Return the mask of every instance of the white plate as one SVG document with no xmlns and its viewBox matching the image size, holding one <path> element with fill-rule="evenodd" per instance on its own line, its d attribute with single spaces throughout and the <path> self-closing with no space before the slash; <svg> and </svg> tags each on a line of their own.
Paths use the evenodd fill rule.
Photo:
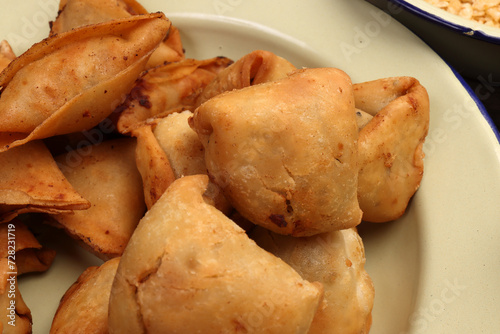
<svg viewBox="0 0 500 334">
<path fill-rule="evenodd" d="M 360 229 L 366 245 L 367 268 L 375 283 L 376 295 L 371 333 L 492 333 L 500 331 L 498 308 L 500 297 L 500 243 L 500 208 L 500 148 L 497 138 L 472 97 L 447 65 L 423 43 L 397 22 L 362 0 L 266 1 L 219 0 L 203 1 L 168 0 L 142 0 L 142 4 L 151 11 L 164 11 L 181 30 L 188 57 L 205 58 L 224 55 L 235 59 L 254 49 L 267 49 L 289 59 L 297 66 L 335 66 L 347 72 L 355 82 L 400 75 L 414 76 L 428 89 L 431 102 L 431 126 L 425 149 L 426 154 L 424 179 L 406 214 L 397 221 L 385 224 L 364 224 Z M 85 268 L 100 262 L 82 251 L 63 235 L 58 233 L 60 240 L 50 243 L 60 252 L 49 272 L 19 278 L 19 288 L 33 315 L 34 333 L 48 333 L 52 317 L 63 294 Z M 55 18 L 57 0 L 37 0 L 9 2 L 3 0 L 0 24 L 0 38 L 8 38 L 18 53 L 47 34 L 46 20 Z"/>
</svg>

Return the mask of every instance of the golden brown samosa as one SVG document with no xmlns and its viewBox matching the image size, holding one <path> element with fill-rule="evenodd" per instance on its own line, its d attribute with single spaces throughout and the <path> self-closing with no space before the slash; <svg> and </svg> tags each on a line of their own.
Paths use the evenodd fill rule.
<svg viewBox="0 0 500 334">
<path fill-rule="evenodd" d="M 0 317 L 0 332 L 3 333 L 26 334 L 32 334 L 32 320 L 31 311 L 25 303 L 23 299 L 17 283 L 17 268 L 14 262 L 11 261 L 6 258 L 0 258 L 0 307 L 2 310 L 2 317 Z"/>
<path fill-rule="evenodd" d="M 250 221 L 278 233 L 303 236 L 352 227 L 360 223 L 362 214 L 357 201 L 357 138 L 358 134 L 351 81 L 345 72 L 334 68 L 300 69 L 286 78 L 224 93 L 212 98 L 196 109 L 190 123 L 205 147 L 205 160 L 209 175 L 221 189 L 234 208 Z"/>
<path fill-rule="evenodd" d="M 146 210 L 143 193 L 142 181 L 135 162 L 135 151 L 136 143 L 135 138 L 126 138 L 109 140 L 97 145 L 91 145 L 76 151 L 56 157 L 56 161 L 60 164 L 61 169 L 66 177 L 77 190 L 90 201 L 91 207 L 87 210 L 66 214 L 61 214 L 52 216 L 71 236 L 80 241 L 83 246 L 102 259 L 107 259 L 120 256 L 137 224 Z"/>
<path fill-rule="evenodd" d="M 124 104 L 118 107 L 120 114 L 117 125 L 118 130 L 122 133 L 127 134 L 133 129 L 144 124 L 144 122 L 153 117 L 163 117 L 171 113 L 191 108 L 194 104 L 196 98 L 207 84 L 214 79 L 217 73 L 228 66 L 233 61 L 224 57 L 218 57 L 204 60 L 187 59 L 179 62 L 166 64 L 150 70 L 138 80 L 128 96 Z"/>
<path fill-rule="evenodd" d="M 0 153 L 0 222 L 7 222 L 22 213 L 29 212 L 36 212 L 55 213 L 86 209 L 90 207 L 90 203 L 77 192 L 66 179 L 58 167 L 51 154 L 42 141 L 36 140 L 19 147 Z"/>
<path fill-rule="evenodd" d="M 366 261 L 363 243 L 355 228 L 348 229 L 321 234 L 310 237 L 300 238 L 279 235 L 257 226 L 249 235 L 261 247 L 282 259 L 293 268 L 305 279 L 322 283 L 324 288 L 324 297 L 307 334 L 368 334 L 371 324 L 371 313 L 374 302 L 374 288 L 373 283 L 364 267 Z"/>
<path fill-rule="evenodd" d="M 46 271 L 52 263 L 56 254 L 54 250 L 43 247 L 24 223 L 18 219 L 14 219 L 8 223 L 0 224 L 0 258 L 9 258 L 14 252 L 12 260 L 16 262 L 18 275 L 31 272 L 39 272 Z"/>
<path fill-rule="evenodd" d="M 118 257 L 107 261 L 99 266 L 93 266 L 88 268 L 81 274 L 77 280 L 66 292 L 61 300 L 52 322 L 50 334 L 63 334 L 67 333 L 76 334 L 108 334 L 108 310 L 110 291 L 119 262 L 120 258 Z"/>
<path fill-rule="evenodd" d="M 15 59 L 0 75 L 0 152 L 35 139 L 90 129 L 110 114 L 123 98 L 144 68 L 151 54 L 163 39 L 170 26 L 170 21 L 161 13 L 139 15 L 76 29 L 50 37 L 34 45 L 23 54 Z"/>
<path fill-rule="evenodd" d="M 243 56 L 225 70 L 221 71 L 213 81 L 205 87 L 203 91 L 197 98 L 195 105 L 196 107 L 211 98 L 223 92 L 242 88 L 261 83 L 272 81 L 286 77 L 291 72 L 297 68 L 287 60 L 278 56 L 271 52 L 262 50 L 256 50 Z"/>
<path fill-rule="evenodd" d="M 363 215 L 363 220 L 374 222 L 387 222 L 398 218 L 404 213 L 411 198 L 417 190 L 423 177 L 424 163 L 423 143 L 428 132 L 430 106 L 427 92 L 417 79 L 410 77 L 393 77 L 355 84 L 354 91 L 356 107 L 374 116 L 359 132 L 358 148 L 359 152 L 359 175 L 358 196 Z"/>
<path fill-rule="evenodd" d="M 68 31 L 75 28 L 87 25 L 110 21 L 116 19 L 126 18 L 134 15 L 147 14 L 149 13 L 141 4 L 134 0 L 61 0 L 59 8 L 59 13 L 56 19 L 51 25 L 51 35 Z M 162 64 L 166 62 L 178 61 L 184 58 L 184 53 L 179 31 L 172 25 L 169 30 L 167 35 L 162 42 L 151 56 L 146 67 L 151 68 Z"/>
<path fill-rule="evenodd" d="M 203 196 L 208 183 L 207 175 L 185 176 L 175 181 L 140 222 L 122 257 L 112 286 L 109 309 L 109 333 L 116 333 L 257 333 L 261 334 L 280 333 L 307 333 L 321 298 L 321 287 L 304 280 L 290 267 L 281 260 L 260 248 L 248 237 L 244 231 L 222 213 L 204 201 Z"/>
</svg>

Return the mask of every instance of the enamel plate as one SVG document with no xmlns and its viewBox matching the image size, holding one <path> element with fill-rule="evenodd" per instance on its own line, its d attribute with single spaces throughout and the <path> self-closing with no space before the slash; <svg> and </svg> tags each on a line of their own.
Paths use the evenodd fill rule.
<svg viewBox="0 0 500 334">
<path fill-rule="evenodd" d="M 405 215 L 399 220 L 383 224 L 361 224 L 360 231 L 366 246 L 367 269 L 374 282 L 376 293 L 371 334 L 428 333 L 499 333 L 500 271 L 500 147 L 497 135 L 484 115 L 484 111 L 449 67 L 425 44 L 388 15 L 362 0 L 266 1 L 219 0 L 199 1 L 173 0 L 141 0 L 142 4 L 150 11 L 163 11 L 181 31 L 187 57 L 207 58 L 221 55 L 236 59 L 255 49 L 266 49 L 288 59 L 298 67 L 332 66 L 345 70 L 355 82 L 394 76 L 414 76 L 428 89 L 431 105 L 430 130 L 424 148 L 426 154 L 423 180 Z M 101 262 L 84 251 L 61 232 L 39 235 L 46 244 L 59 252 L 52 266 L 46 273 L 20 277 L 19 288 L 26 303 L 32 311 L 34 333 L 47 333 L 60 299 L 67 289 L 87 267 Z M 8 39 L 17 55 L 48 34 L 48 21 L 56 17 L 58 0 L 2 1 L 0 39 Z"/>
</svg>

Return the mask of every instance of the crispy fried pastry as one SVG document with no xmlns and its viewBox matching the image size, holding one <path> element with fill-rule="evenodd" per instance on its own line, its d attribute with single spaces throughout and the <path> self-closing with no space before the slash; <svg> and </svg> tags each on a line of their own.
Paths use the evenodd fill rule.
<svg viewBox="0 0 500 334">
<path fill-rule="evenodd" d="M 67 214 L 61 214 L 52 216 L 70 235 L 81 242 L 84 247 L 88 249 L 102 259 L 107 259 L 121 255 L 136 226 L 146 210 L 144 199 L 141 176 L 136 166 L 135 157 L 136 139 L 127 137 L 103 142 L 97 145 L 91 145 L 55 158 L 60 165 L 62 171 L 69 181 L 92 205 L 89 209 Z"/>
<path fill-rule="evenodd" d="M 35 139 L 45 138 L 56 135 L 87 130 L 96 125 L 111 113 L 122 100 L 144 68 L 151 54 L 162 40 L 170 26 L 170 21 L 161 13 L 145 15 L 137 15 L 131 17 L 83 27 L 55 35 L 35 44 L 23 54 L 15 59 L 0 75 L 0 152 Z"/>
<path fill-rule="evenodd" d="M 56 255 L 54 250 L 43 247 L 24 223 L 18 219 L 14 219 L 7 224 L 0 224 L 0 258 L 8 258 L 14 251 L 14 257 L 17 268 L 17 275 L 32 272 L 42 272 L 47 270 L 51 265 Z"/>
<path fill-rule="evenodd" d="M 135 15 L 147 14 L 149 13 L 141 4 L 134 0 L 61 0 L 59 8 L 59 13 L 55 21 L 51 23 L 51 28 L 50 35 L 56 34 L 68 31 L 72 29 L 87 25 L 111 21 L 112 20 L 126 18 Z M 166 62 L 171 62 L 178 61 L 184 58 L 184 53 L 179 31 L 173 24 L 167 32 L 162 42 L 153 53 L 148 61 L 146 68 L 151 68 L 162 64 Z"/>
<path fill-rule="evenodd" d="M 234 208 L 250 221 L 267 228 L 277 233 L 304 236 L 356 226 L 362 220 L 357 198 L 357 128 L 352 89 L 350 78 L 340 70 L 332 68 L 298 70 L 285 79 L 261 84 L 227 92 L 212 98 L 197 108 L 190 122 L 205 148 L 205 161 L 210 176 L 221 189 Z"/>
<path fill-rule="evenodd" d="M 121 259 L 111 291 L 109 311 L 109 333 L 116 333 L 252 333 L 307 333 L 321 298 L 321 288 L 303 279 L 290 267 L 281 260 L 258 247 L 241 228 L 202 198 L 208 183 L 207 175 L 185 176 L 175 181 L 140 222 Z"/>
<path fill-rule="evenodd" d="M 118 256 L 108 261 L 99 266 L 94 266 L 90 267 L 83 272 L 76 281 L 66 292 L 62 298 L 51 325 L 50 334 L 70 334 L 108 334 L 108 312 L 109 298 L 112 285 L 120 259 Z"/>
<path fill-rule="evenodd" d="M 367 334 L 371 326 L 371 313 L 374 301 L 374 289 L 372 281 L 364 267 L 365 262 L 364 245 L 355 228 L 348 229 L 321 234 L 310 237 L 298 238 L 279 235 L 257 226 L 250 234 L 257 244 L 282 259 L 298 272 L 305 280 L 321 282 L 324 288 L 324 297 L 316 314 L 308 334 Z"/>
<path fill-rule="evenodd" d="M 214 80 L 204 88 L 203 92 L 197 98 L 195 105 L 196 107 L 213 97 L 221 93 L 235 89 L 239 89 L 261 83 L 272 81 L 283 78 L 296 69 L 294 65 L 284 58 L 278 56 L 271 52 L 262 50 L 256 50 L 242 57 L 226 69 L 220 72 Z"/>
<path fill-rule="evenodd" d="M 10 62 L 16 58 L 16 57 L 10 45 L 6 40 L 2 40 L 0 43 L 0 72 L 6 68 L 10 63 Z"/>
<path fill-rule="evenodd" d="M 144 125 L 132 131 L 132 135 L 137 139 L 136 156 L 135 154 L 137 167 L 141 175 L 143 183 L 145 203 L 148 209 L 152 207 L 154 203 L 158 200 L 168 187 L 175 179 L 174 173 L 167 156 L 154 135 L 152 129 L 152 125 Z"/>
<path fill-rule="evenodd" d="M 374 222 L 385 222 L 399 218 L 405 211 L 409 201 L 419 187 L 423 174 L 424 165 L 423 161 L 424 155 L 422 148 L 429 126 L 429 98 L 426 90 L 414 77 L 386 78 L 354 85 L 354 94 L 357 107 L 375 116 L 359 132 L 358 144 L 360 169 L 359 176 L 358 195 L 360 206 L 363 212 L 363 220 Z"/>
<path fill-rule="evenodd" d="M 138 79 L 124 103 L 116 109 L 120 114 L 117 125 L 118 131 L 124 134 L 128 133 L 133 129 L 142 125 L 151 118 L 160 118 L 172 113 L 192 108 L 197 97 L 205 86 L 214 79 L 217 73 L 228 66 L 232 61 L 224 56 L 203 60 L 187 59 L 179 62 L 169 63 L 150 70 L 145 75 Z"/>
<path fill-rule="evenodd" d="M 37 140 L 1 153 L 0 154 L 0 222 L 7 222 L 22 213 L 31 212 L 57 213 L 90 208 L 90 203 L 75 190 L 59 169 L 51 154 L 42 141 Z"/>
<path fill-rule="evenodd" d="M 154 129 L 154 134 L 158 143 L 166 154 L 176 179 L 184 176 L 200 174 L 207 174 L 204 155 L 204 148 L 199 139 L 195 131 L 189 126 L 188 121 L 193 114 L 191 111 L 187 110 L 179 113 L 173 113 L 158 121 Z M 204 195 L 207 201 L 226 214 L 229 214 L 232 208 L 230 204 L 218 186 L 214 182 L 210 182 Z"/>
</svg>

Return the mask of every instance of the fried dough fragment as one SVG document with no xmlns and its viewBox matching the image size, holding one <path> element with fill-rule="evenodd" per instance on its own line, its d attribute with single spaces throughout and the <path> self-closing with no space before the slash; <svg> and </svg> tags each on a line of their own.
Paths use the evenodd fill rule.
<svg viewBox="0 0 500 334">
<path fill-rule="evenodd" d="M 0 258 L 0 308 L 5 312 L 0 320 L 0 333 L 25 334 L 32 334 L 32 320 L 31 311 L 25 303 L 19 290 L 17 283 L 17 268 L 14 262 L 9 261 L 7 258 Z"/>
<path fill-rule="evenodd" d="M 81 131 L 90 129 L 108 116 L 123 99 L 143 70 L 151 54 L 163 39 L 170 26 L 170 22 L 161 12 L 156 14 L 140 15 L 79 28 L 50 37 L 34 45 L 10 64 L 0 75 L 0 152 L 35 139 L 45 138 L 56 135 Z"/>
<path fill-rule="evenodd" d="M 332 68 L 300 69 L 284 79 L 252 86 L 218 95 L 209 100 L 196 109 L 190 122 L 205 148 L 205 160 L 209 175 L 221 189 L 234 208 L 250 221 L 278 233 L 299 236 L 306 236 L 324 232 L 352 227 L 360 223 L 362 214 L 357 201 L 357 126 L 350 78 L 340 70 Z"/>
<path fill-rule="evenodd" d="M 7 222 L 22 213 L 33 212 L 55 213 L 86 209 L 90 207 L 90 203 L 75 190 L 59 169 L 51 154 L 42 141 L 37 140 L 1 153 L 0 154 L 0 222 Z"/>
<path fill-rule="evenodd" d="M 140 222 L 121 259 L 111 290 L 109 310 L 109 333 L 116 333 L 266 333 L 307 333 L 321 298 L 321 286 L 305 281 L 290 267 L 281 260 L 258 247 L 241 228 L 202 198 L 208 183 L 207 175 L 185 176 L 173 183 Z"/>
<path fill-rule="evenodd" d="M 121 255 L 137 224 L 144 214 L 146 207 L 144 199 L 141 176 L 136 166 L 135 157 L 136 139 L 127 137 L 103 142 L 97 145 L 90 145 L 81 149 L 56 157 L 63 173 L 75 188 L 90 201 L 91 207 L 87 210 L 66 214 L 60 214 L 52 216 L 70 235 L 81 242 L 83 246 L 100 258 L 106 260 Z"/>
<path fill-rule="evenodd" d="M 293 268 L 305 279 L 322 283 L 324 288 L 324 297 L 315 316 L 308 334 L 367 334 L 371 326 L 371 313 L 374 302 L 374 290 L 373 283 L 364 267 L 365 262 L 364 245 L 355 228 L 348 229 L 321 234 L 310 237 L 300 238 L 279 235 L 257 226 L 249 235 L 261 247 L 282 259 Z"/>
<path fill-rule="evenodd" d="M 174 173 L 170 164 L 169 160 L 153 133 L 151 125 L 144 125 L 132 131 L 132 136 L 137 138 L 136 154 L 135 155 L 137 167 L 141 175 L 144 191 L 144 196 L 147 208 L 150 209 L 157 200 L 158 200 L 168 187 L 175 179 Z"/>
<path fill-rule="evenodd" d="M 10 45 L 6 40 L 2 40 L 1 42 L 0 40 L 0 72 L 4 70 L 16 57 Z"/>
<path fill-rule="evenodd" d="M 51 23 L 51 28 L 50 35 L 61 33 L 82 26 L 110 21 L 116 19 L 126 18 L 135 15 L 148 14 L 149 12 L 140 4 L 134 0 L 64 0 L 60 2 L 59 13 L 55 21 Z M 176 27 L 171 26 L 165 36 L 165 38 L 151 56 L 146 67 L 151 68 L 162 64 L 165 62 L 171 62 L 178 61 L 184 58 L 184 53 L 179 31 Z"/>
<path fill-rule="evenodd" d="M 417 79 L 410 77 L 394 77 L 381 79 L 354 85 L 354 94 L 357 107 L 373 115 L 373 119 L 360 130 L 358 142 L 360 172 L 359 170 L 358 196 L 363 215 L 363 220 L 373 222 L 384 222 L 394 220 L 403 215 L 411 198 L 417 190 L 423 177 L 424 165 L 423 145 L 429 129 L 429 98 L 426 90 Z"/>
<path fill-rule="evenodd" d="M 18 219 L 14 219 L 7 224 L 0 224 L 0 258 L 7 258 L 11 254 L 12 250 L 9 246 L 13 246 L 15 254 L 15 262 L 17 266 L 17 276 L 21 275 L 25 273 L 34 272 L 42 272 L 47 270 L 51 265 L 56 255 L 54 250 L 43 247 L 24 223 Z M 12 243 L 14 239 L 14 247 Z"/>
<path fill-rule="evenodd" d="M 103 263 L 102 265 L 89 267 L 81 274 L 77 280 L 66 292 L 61 300 L 51 325 L 50 334 L 61 334 L 65 333 L 78 334 L 108 334 L 108 313 L 109 299 L 111 288 L 120 259 L 121 258 L 117 257 Z"/>
<path fill-rule="evenodd" d="M 197 107 L 211 98 L 224 92 L 242 88 L 261 83 L 277 80 L 283 78 L 296 69 L 294 65 L 284 58 L 278 56 L 271 52 L 262 50 L 255 50 L 239 59 L 233 64 L 226 69 L 220 72 L 214 80 L 204 88 L 203 92 L 198 96 L 195 105 Z"/>
<path fill-rule="evenodd" d="M 126 134 L 136 127 L 143 125 L 146 120 L 156 117 L 163 117 L 171 113 L 191 108 L 196 98 L 205 86 L 215 78 L 216 74 L 233 62 L 223 56 L 204 60 L 188 59 L 178 62 L 163 65 L 150 70 L 136 82 L 124 103 L 117 108 L 120 113 L 117 126 L 119 132 Z"/>
</svg>

